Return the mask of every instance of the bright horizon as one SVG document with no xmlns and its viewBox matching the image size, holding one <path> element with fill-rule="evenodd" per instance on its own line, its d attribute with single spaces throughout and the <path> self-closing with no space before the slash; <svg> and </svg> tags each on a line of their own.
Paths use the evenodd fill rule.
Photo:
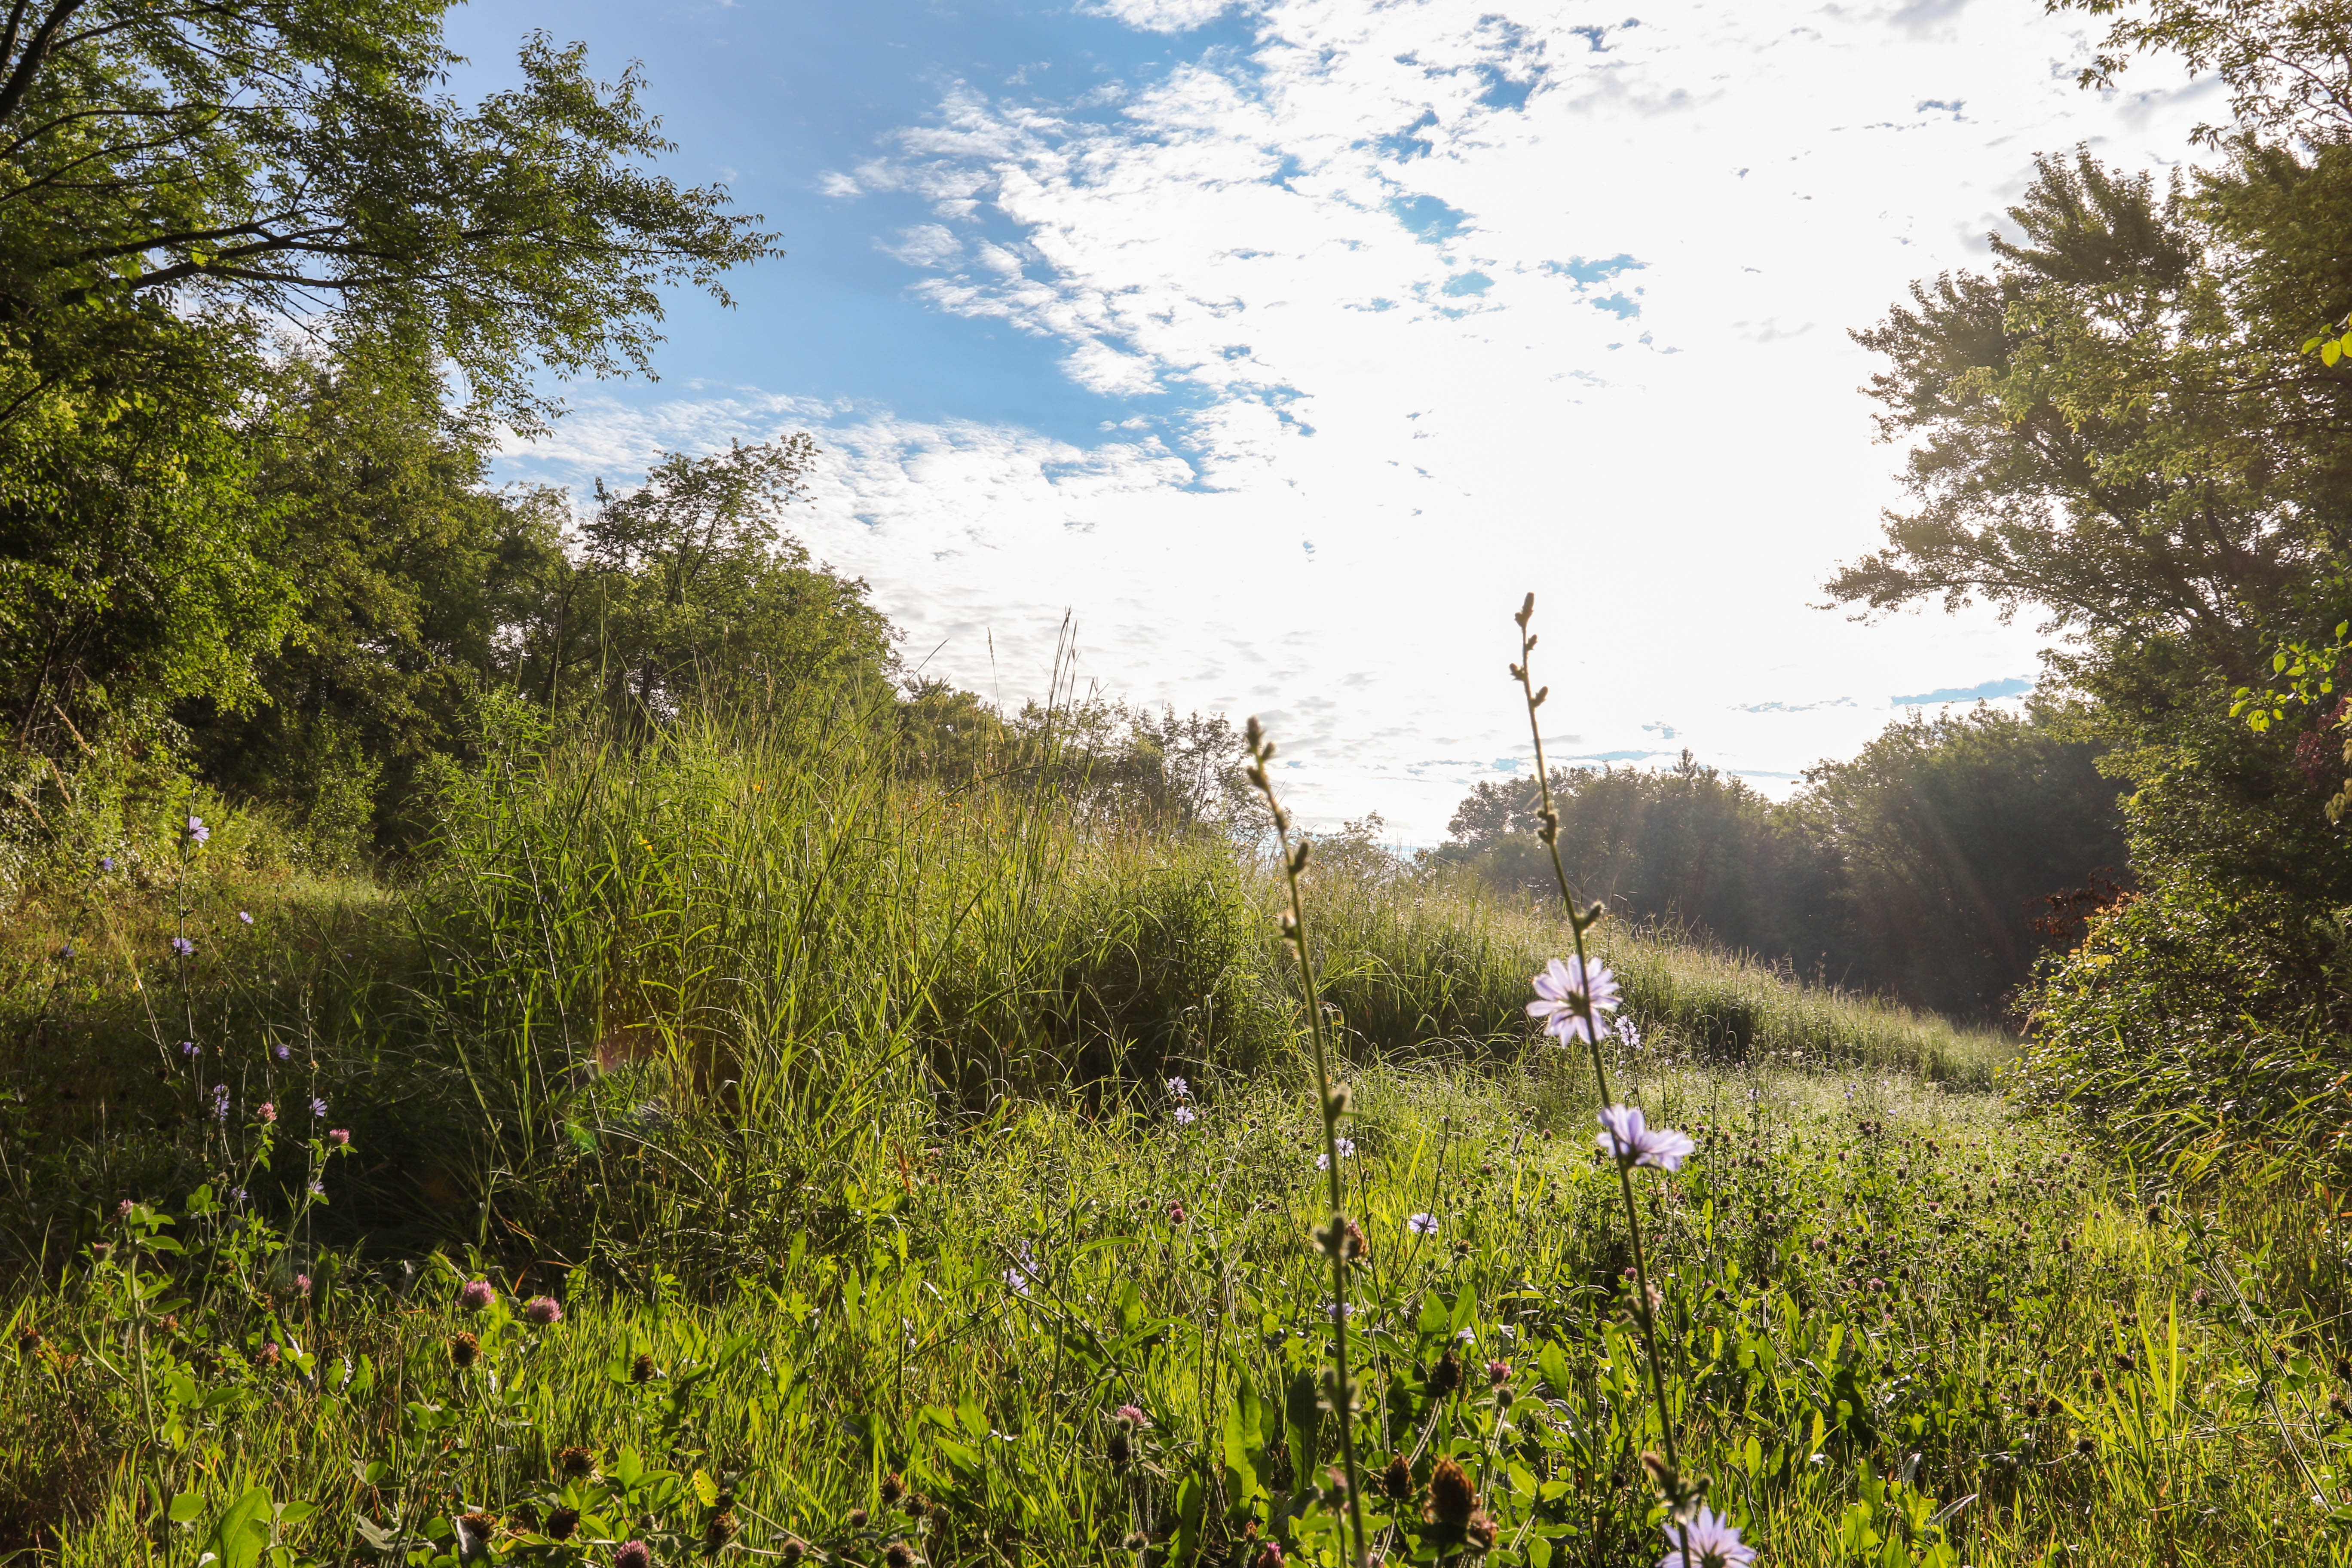
<svg viewBox="0 0 2352 1568">
<path fill-rule="evenodd" d="M 1519 595 L 1537 590 L 1551 760 L 1667 765 L 1684 750 L 1780 795 L 1815 760 L 1849 754 L 1913 702 L 2013 697 L 2038 673 L 2033 618 L 1915 612 L 1870 626 L 1812 607 L 1833 565 L 1876 547 L 1902 453 L 1873 442 L 1868 356 L 1847 338 L 1937 271 L 1978 267 L 2039 153 L 2093 152 L 2162 180 L 2221 100 L 2168 61 L 2143 63 L 2123 94 L 2074 87 L 2098 22 L 2009 0 L 1920 0 L 1908 5 L 1368 4 L 1363 0 L 1106 0 L 1080 5 L 876 0 L 845 15 L 755 4 L 555 6 L 528 0 L 458 12 L 452 37 L 476 61 L 460 91 L 500 80 L 526 29 L 585 40 L 600 77 L 640 58 L 685 182 L 722 181 L 782 234 L 789 256 L 729 279 L 738 311 L 678 298 L 656 361 L 662 382 L 580 385 L 551 437 L 508 451 L 502 478 L 635 482 L 656 455 L 808 428 L 825 449 L 813 501 L 787 520 L 820 559 L 869 581 L 913 665 L 1011 704 L 1042 694 L 1065 610 L 1076 615 L 1082 679 L 1138 704 L 1264 716 L 1282 746 L 1300 815 L 1322 825 L 1379 810 L 1398 842 L 1434 843 L 1462 795 L 1526 766 L 1528 733 L 1506 668 Z"/>
</svg>

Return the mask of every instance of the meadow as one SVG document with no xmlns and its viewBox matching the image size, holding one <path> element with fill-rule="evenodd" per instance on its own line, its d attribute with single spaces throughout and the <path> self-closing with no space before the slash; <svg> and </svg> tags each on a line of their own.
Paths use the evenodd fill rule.
<svg viewBox="0 0 2352 1568">
<path fill-rule="evenodd" d="M 1507 899 L 1343 836 L 1323 841 L 1303 879 L 1320 989 L 1307 992 L 1281 937 L 1285 878 L 1246 835 L 1155 821 L 1077 786 L 1047 748 L 959 788 L 911 771 L 860 727 L 684 725 L 624 744 L 516 731 L 479 772 L 448 781 L 440 851 L 403 876 L 360 879 L 307 869 L 267 820 L 181 786 L 90 793 L 82 860 L 12 868 L 0 1234 L 8 1251 L 0 1365 L 0 1553 L 38 1563 L 1331 1563 L 1353 1560 L 1352 1519 L 1380 1562 L 1620 1564 L 1666 1552 L 1659 1444 L 1766 1563 L 2271 1563 L 2347 1561 L 2343 1230 L 2333 1203 L 2281 1173 L 2133 1171 L 2064 1112 L 2011 1100 L 2012 1043 L 1668 936 L 1596 926 L 1633 1030 L 1604 1042 L 1614 1093 L 1693 1139 L 1689 1159 L 1627 1184 L 1596 1144 L 1592 1064 L 1531 1026 L 1529 979 L 1574 938 L 1555 901 Z M 1348 1102 L 1328 1142 L 1309 1061 L 1319 1005 Z M 1636 1194 L 1660 1354 L 1653 1379 L 1621 1194 Z M 1309 1240 L 1330 1214 L 1330 1152 L 1352 1221 L 1339 1270 Z M 1352 1386 L 1329 1372 L 1339 1324 L 1352 1343 Z"/>
</svg>

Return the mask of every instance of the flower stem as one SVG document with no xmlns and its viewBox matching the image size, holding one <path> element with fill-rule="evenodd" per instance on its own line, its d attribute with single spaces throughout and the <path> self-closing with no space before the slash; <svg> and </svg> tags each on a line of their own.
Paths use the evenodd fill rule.
<svg viewBox="0 0 2352 1568">
<path fill-rule="evenodd" d="M 1347 1318 L 1349 1258 L 1343 1178 L 1337 1128 L 1343 1103 L 1330 1084 L 1328 1027 L 1307 940 L 1300 877 L 1309 859 L 1309 846 L 1303 839 L 1294 849 L 1289 834 L 1290 819 L 1276 796 L 1265 765 L 1276 753 L 1257 718 L 1248 720 L 1249 777 L 1266 802 L 1276 835 L 1290 904 L 1285 934 L 1298 961 L 1309 1018 L 1329 1190 L 1330 1221 L 1318 1240 L 1331 1258 L 1334 1285 L 1332 1310 L 1335 1353 L 1332 1402 L 1339 1426 L 1355 1563 L 1365 1568 L 1369 1562 L 1353 1429 L 1354 1387 L 1350 1377 Z"/>
<path fill-rule="evenodd" d="M 1540 803 L 1539 835 L 1548 850 L 1570 922 L 1580 974 L 1587 977 L 1574 999 L 1583 1023 L 1599 1094 L 1604 1107 L 1613 1103 L 1600 1041 L 1601 1033 L 1591 998 L 1591 968 L 1584 934 L 1601 917 L 1601 906 L 1581 907 L 1570 885 L 1558 845 L 1559 816 L 1552 800 L 1538 710 L 1549 695 L 1549 688 L 1537 689 L 1531 677 L 1532 653 L 1538 638 L 1530 631 L 1535 595 L 1529 591 L 1515 617 L 1521 637 L 1520 656 L 1510 670 L 1522 688 L 1530 727 Z M 1671 1470 L 1680 1468 L 1656 1334 L 1642 1230 L 1625 1150 L 1619 1142 L 1615 1159 L 1627 1220 L 1636 1282 L 1636 1310 L 1643 1338 L 1657 1408 L 1664 1459 Z M 1683 1555 L 1688 1563 L 1687 1529 L 1684 1530 Z"/>
</svg>

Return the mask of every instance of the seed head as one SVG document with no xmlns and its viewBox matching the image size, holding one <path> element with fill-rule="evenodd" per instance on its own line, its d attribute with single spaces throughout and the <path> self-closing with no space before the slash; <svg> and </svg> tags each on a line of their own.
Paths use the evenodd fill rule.
<svg viewBox="0 0 2352 1568">
<path fill-rule="evenodd" d="M 1438 1460 L 1430 1479 L 1427 1517 L 1431 1521 L 1460 1527 L 1467 1525 L 1477 1508 L 1476 1493 L 1467 1475 L 1455 1461 L 1449 1458 Z"/>
<path fill-rule="evenodd" d="M 630 1373 L 631 1383 L 641 1384 L 651 1381 L 656 1371 L 655 1360 L 649 1352 L 640 1352 L 634 1359 Z"/>
<path fill-rule="evenodd" d="M 1369 1242 L 1359 1222 L 1351 1217 L 1345 1221 L 1345 1256 L 1349 1262 L 1358 1261 L 1368 1258 L 1370 1250 Z"/>
<path fill-rule="evenodd" d="M 880 1500 L 887 1505 L 896 1504 L 905 1494 L 905 1488 L 902 1477 L 895 1470 L 886 1476 L 879 1487 Z"/>
<path fill-rule="evenodd" d="M 1464 1364 L 1453 1349 L 1449 1348 L 1429 1372 L 1428 1384 L 1432 1392 L 1441 1396 L 1450 1395 L 1462 1385 Z"/>
<path fill-rule="evenodd" d="M 867 1527 L 870 1517 L 867 1511 L 861 1507 L 851 1510 L 847 1517 L 847 1522 L 852 1530 L 862 1530 Z"/>
<path fill-rule="evenodd" d="M 1415 1489 L 1410 1468 L 1402 1455 L 1394 1456 L 1381 1475 L 1379 1485 L 1381 1493 L 1393 1502 L 1401 1504 L 1412 1498 Z"/>
<path fill-rule="evenodd" d="M 574 1446 L 562 1448 L 556 1456 L 556 1466 L 559 1473 L 568 1479 L 586 1479 L 594 1473 L 596 1462 L 593 1451 L 586 1447 Z"/>
<path fill-rule="evenodd" d="M 787 1536 L 780 1549 L 781 1560 L 790 1568 L 804 1560 L 807 1550 L 806 1544 L 796 1537 Z"/>
<path fill-rule="evenodd" d="M 478 1338 L 471 1332 L 461 1331 L 450 1337 L 448 1343 L 448 1352 L 453 1366 L 460 1370 L 470 1368 L 479 1359 L 480 1346 Z"/>
<path fill-rule="evenodd" d="M 578 1526 L 580 1516 L 578 1510 L 569 1508 L 558 1508 L 551 1513 L 542 1531 L 550 1539 L 560 1542 L 570 1538 Z"/>
<path fill-rule="evenodd" d="M 902 1540 L 893 1540 L 886 1549 L 884 1560 L 888 1568 L 913 1568 L 917 1559 L 913 1550 Z"/>
<path fill-rule="evenodd" d="M 1465 1526 L 1465 1533 L 1470 1544 L 1477 1551 L 1482 1552 L 1492 1550 L 1498 1534 L 1498 1528 L 1493 1518 L 1482 1510 L 1474 1512 Z"/>
<path fill-rule="evenodd" d="M 730 1511 L 722 1510 L 715 1514 L 706 1526 L 704 1533 L 705 1551 L 716 1554 L 737 1534 L 739 1525 L 736 1516 Z"/>
</svg>

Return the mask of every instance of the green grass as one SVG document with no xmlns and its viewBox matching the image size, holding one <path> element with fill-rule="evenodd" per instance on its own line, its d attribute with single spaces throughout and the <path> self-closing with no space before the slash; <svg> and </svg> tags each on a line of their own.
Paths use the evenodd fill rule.
<svg viewBox="0 0 2352 1568">
<path fill-rule="evenodd" d="M 610 1541 L 642 1534 L 662 1562 L 753 1560 L 798 1538 L 850 1562 L 881 1562 L 895 1532 L 934 1563 L 1124 1562 L 1136 1531 L 1154 1561 L 1253 1562 L 1252 1527 L 1310 1559 L 1327 1547 L 1333 1418 L 1313 1409 L 1328 1331 L 1328 1266 L 1303 1246 L 1319 1214 L 1296 987 L 1276 941 L 1274 879 L 1227 839 L 1124 820 L 1036 769 L 961 792 L 908 779 L 855 733 L 817 757 L 692 730 L 640 750 L 563 745 L 496 764 L 450 802 L 446 852 L 412 883 L 383 888 L 299 877 L 234 817 L 183 866 L 165 807 L 122 827 L 141 875 L 28 874 L 12 921 L 0 1147 L 14 1336 L 0 1350 L 0 1543 L 62 1563 L 194 1563 L 206 1531 L 255 1487 L 281 1505 L 286 1550 L 320 1562 L 434 1560 L 464 1507 L 498 1513 L 515 1561 L 611 1561 Z M 1775 1564 L 2343 1561 L 2311 1492 L 2339 1500 L 2343 1233 L 2326 1194 L 2216 1186 L 2190 1194 L 2100 1163 L 2061 1115 L 2021 1116 L 1994 1092 L 2009 1042 L 1658 937 L 1614 931 L 1603 942 L 1646 1038 L 1616 1069 L 1654 1116 L 1706 1134 L 1688 1169 L 1643 1183 L 1684 1449 Z M 1508 1563 L 1652 1562 L 1662 1548 L 1638 1458 L 1660 1430 L 1630 1341 L 1615 1178 L 1593 1164 L 1590 1071 L 1528 1036 L 1527 979 L 1562 942 L 1556 918 L 1342 844 L 1310 876 L 1315 927 L 1357 1090 L 1349 1173 L 1372 1249 L 1353 1304 L 1370 1352 L 1359 1439 L 1376 1468 L 1403 1452 L 1415 1492 L 1390 1519 L 1393 1561 L 1444 1554 L 1417 1513 L 1438 1458 L 1465 1466 Z M 552 1329 L 459 1312 L 454 1290 L 468 1269 L 567 1303 Z M 523 1531 L 564 1506 L 587 1519 L 561 1547 Z M 603 1478 L 558 1485 L 555 1454 L 592 1448 Z M 1111 1412 L 1129 1403 L 1150 1416 L 1118 1466 Z M 1448 1345 L 1475 1374 L 1453 1395 L 1431 1384 Z M 929 1504 L 918 1517 L 883 1502 L 892 1472 Z M 1199 1093 L 1187 1127 L 1164 1083 L 1181 1073 Z M 480 1334 L 481 1362 L 452 1368 L 458 1331 Z M 310 1141 L 329 1124 L 352 1129 L 352 1154 Z"/>
</svg>

